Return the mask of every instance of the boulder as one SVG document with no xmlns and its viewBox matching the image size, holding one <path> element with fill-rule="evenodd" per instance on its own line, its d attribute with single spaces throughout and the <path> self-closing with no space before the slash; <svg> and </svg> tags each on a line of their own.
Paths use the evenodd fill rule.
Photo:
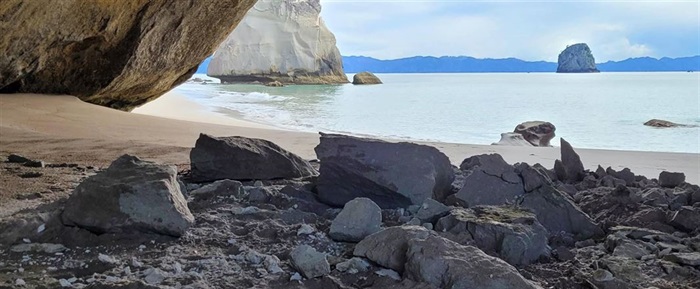
<svg viewBox="0 0 700 289">
<path fill-rule="evenodd" d="M 284 87 L 284 84 L 278 81 L 272 81 L 267 83 L 266 82 L 265 86 L 272 87 Z"/>
<path fill-rule="evenodd" d="M 680 172 L 674 172 L 662 171 L 659 176 L 658 182 L 659 181 L 659 186 L 671 188 L 681 185 L 684 181 L 685 183 L 685 177 L 684 173 Z"/>
<path fill-rule="evenodd" d="M 428 236 L 424 238 L 409 239 L 406 254 L 405 276 L 411 279 L 428 283 L 439 288 L 468 289 L 474 288 L 485 289 L 499 289 L 508 288 L 531 289 L 541 288 L 526 279 L 511 265 L 497 258 L 489 256 L 474 246 L 464 246 L 438 236 Z"/>
<path fill-rule="evenodd" d="M 373 73 L 369 72 L 359 72 L 359 73 L 354 74 L 352 83 L 356 85 L 373 84 L 382 84 L 382 81 L 376 76 Z"/>
<path fill-rule="evenodd" d="M 348 242 L 359 242 L 367 236 L 371 234 L 375 233 L 381 229 L 382 219 L 382 214 L 381 209 L 371 200 L 367 198 L 357 198 L 345 204 L 344 208 L 332 222 L 330 228 L 329 236 L 334 240 Z"/>
<path fill-rule="evenodd" d="M 697 127 L 697 125 L 680 124 L 665 120 L 656 119 L 652 119 L 644 123 L 645 126 L 649 126 L 659 128 L 664 128 L 683 127 Z"/>
<path fill-rule="evenodd" d="M 433 223 L 450 212 L 450 208 L 441 203 L 429 198 L 424 201 L 415 215 L 415 217 L 423 223 Z"/>
<path fill-rule="evenodd" d="M 245 191 L 241 182 L 236 181 L 232 180 L 224 179 L 206 185 L 194 190 L 189 193 L 189 196 L 198 200 L 208 199 L 219 196 L 232 196 L 237 198 L 241 198 L 245 195 Z"/>
<path fill-rule="evenodd" d="M 384 267 L 392 269 L 400 273 L 404 271 L 404 266 L 406 262 L 406 252 L 408 248 L 408 242 L 412 239 L 425 238 L 434 233 L 420 226 L 398 226 L 384 229 L 367 237 L 357 244 L 354 249 L 353 255 L 366 258 Z"/>
<path fill-rule="evenodd" d="M 572 146 L 565 140 L 562 138 L 560 139 L 561 149 L 561 160 L 560 164 L 555 163 L 555 171 L 559 180 L 564 181 L 577 182 L 582 181 L 585 176 L 585 172 L 583 164 L 578 154 L 574 150 Z"/>
<path fill-rule="evenodd" d="M 618 179 L 623 180 L 625 180 L 624 181 L 626 185 L 631 186 L 635 181 L 636 177 L 634 173 L 628 168 L 625 168 L 620 171 L 616 171 L 610 167 L 609 166 L 606 170 L 606 174 Z"/>
<path fill-rule="evenodd" d="M 371 266 L 365 259 L 354 257 L 350 259 L 339 263 L 335 267 L 337 271 L 344 272 L 351 274 L 355 274 L 361 272 L 365 272 L 369 270 Z"/>
<path fill-rule="evenodd" d="M 317 251 L 313 247 L 306 245 L 300 245 L 290 252 L 290 257 L 292 265 L 303 274 L 306 278 L 310 279 L 330 274 L 330 267 L 325 254 Z"/>
<path fill-rule="evenodd" d="M 449 194 L 454 176 L 454 172 L 448 158 L 434 147 L 404 142 L 392 143 L 379 140 L 321 133 L 320 144 L 314 149 L 320 161 L 320 173 L 317 183 L 318 196 L 321 201 L 334 206 L 340 206 L 357 197 L 366 197 L 372 200 L 382 208 L 404 208 L 409 206 L 422 204 L 426 199 Z"/>
<path fill-rule="evenodd" d="M 435 229 L 439 232 L 445 232 L 452 236 L 468 236 L 470 240 L 457 240 L 447 237 L 452 240 L 465 245 L 473 242 L 479 249 L 497 256 L 514 266 L 527 265 L 541 258 L 550 256 L 550 251 L 547 244 L 548 232 L 537 220 L 534 214 L 516 208 L 504 207 L 479 206 L 467 209 L 457 208 L 451 210 L 450 214 L 440 219 L 436 224 Z"/>
<path fill-rule="evenodd" d="M 106 170 L 99 172 L 80 183 L 67 201 L 62 216 L 63 223 L 70 226 L 77 226 L 99 234 L 104 233 L 121 233 L 148 232 L 176 236 L 181 236 L 194 221 L 194 217 L 190 212 L 181 191 L 180 185 L 177 180 L 177 171 L 174 166 L 157 164 L 152 162 L 144 161 L 135 156 L 123 155 L 113 162 Z"/>
<path fill-rule="evenodd" d="M 314 176 L 316 172 L 307 161 L 267 140 L 236 136 L 228 137 L 214 137 L 202 133 L 190 153 L 191 167 L 191 180 L 195 182 L 205 182 L 225 179 L 240 180 L 263 180 L 296 178 Z"/>
<path fill-rule="evenodd" d="M 130 110 L 154 99 L 190 78 L 204 59 L 209 56 L 234 28 L 256 1 L 252 0 L 233 0 L 229 1 L 205 0 L 193 2 L 162 0 L 96 1 L 39 1 L 5 0 L 0 2 L 0 14 L 3 20 L 0 24 L 0 54 L 5 56 L 0 59 L 0 93 L 36 93 L 74 95 L 87 102 L 123 110 Z"/>
<path fill-rule="evenodd" d="M 517 125 L 513 132 L 517 133 L 522 135 L 524 139 L 534 146 L 541 147 L 547 147 L 551 146 L 550 141 L 554 138 L 555 134 L 556 127 L 552 123 L 541 121 L 529 121 Z"/>
<path fill-rule="evenodd" d="M 465 178 L 463 186 L 457 193 L 455 197 L 463 202 L 466 206 L 485 205 L 499 205 L 514 201 L 516 198 L 524 193 L 523 184 L 521 179 L 515 171 L 513 167 L 505 162 L 501 156 L 497 154 L 474 156 L 464 160 L 459 168 L 464 169 L 470 169 L 474 171 Z"/>
<path fill-rule="evenodd" d="M 683 265 L 690 266 L 700 266 L 700 252 L 692 252 L 688 253 L 672 253 L 664 257 L 664 260 L 670 261 L 676 263 Z"/>
<path fill-rule="evenodd" d="M 670 224 L 677 228 L 677 229 L 689 232 L 696 230 L 700 227 L 700 208 L 698 207 L 683 206 L 675 213 L 671 219 Z"/>
<path fill-rule="evenodd" d="M 596 67 L 595 60 L 590 49 L 586 43 L 579 43 L 577 44 L 570 45 L 558 55 L 558 62 L 557 73 L 581 73 L 600 72 Z"/>
<path fill-rule="evenodd" d="M 523 175 L 527 175 L 525 186 L 530 189 L 519 200 L 518 204 L 533 211 L 542 225 L 552 234 L 556 234 L 563 231 L 575 235 L 577 240 L 584 240 L 593 237 L 603 235 L 603 231 L 587 214 L 580 210 L 567 195 L 567 194 L 558 190 L 546 175 L 531 167 L 522 165 L 520 169 L 524 172 Z"/>
<path fill-rule="evenodd" d="M 336 40 L 332 32 L 328 29 L 320 15 L 322 6 L 319 0 L 296 1 L 292 0 L 259 1 L 250 9 L 241 22 L 215 52 L 207 69 L 207 75 L 220 79 L 222 83 L 246 83 L 255 82 L 266 83 L 273 82 L 303 84 L 318 84 L 347 83 L 348 79 L 343 70 L 342 57 L 336 45 Z"/>
</svg>

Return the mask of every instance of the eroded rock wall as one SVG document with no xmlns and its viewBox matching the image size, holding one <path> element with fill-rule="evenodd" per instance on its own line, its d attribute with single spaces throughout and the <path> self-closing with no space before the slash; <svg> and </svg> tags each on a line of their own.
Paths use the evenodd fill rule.
<svg viewBox="0 0 700 289">
<path fill-rule="evenodd" d="M 216 48 L 236 26 L 256 0 L 140 0 L 118 1 L 90 0 L 2 0 L 0 6 L 0 93 L 18 93 L 22 92 L 75 95 L 85 101 L 122 110 L 129 110 L 156 98 L 189 78 L 195 71 L 202 60 L 213 53 Z"/>
<path fill-rule="evenodd" d="M 216 51 L 208 67 L 207 74 L 229 83 L 241 83 L 278 81 L 282 83 L 313 84 L 348 83 L 342 67 L 342 58 L 336 44 L 335 38 L 320 17 L 321 7 L 319 0 L 271 0 L 260 1 L 252 8 L 234 31 Z"/>
</svg>

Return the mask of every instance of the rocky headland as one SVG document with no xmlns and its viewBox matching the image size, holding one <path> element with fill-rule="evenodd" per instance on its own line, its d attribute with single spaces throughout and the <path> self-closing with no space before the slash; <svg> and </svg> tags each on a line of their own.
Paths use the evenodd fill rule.
<svg viewBox="0 0 700 289">
<path fill-rule="evenodd" d="M 4 155 L 3 171 L 26 178 L 53 174 L 76 181 L 52 182 L 52 186 L 73 191 L 71 196 L 0 218 L 0 288 L 444 288 L 699 288 L 700 272 L 700 187 L 685 182 L 684 173 L 664 172 L 654 179 L 635 174 L 628 169 L 601 168 L 588 172 L 573 147 L 562 139 L 560 156 L 551 170 L 540 164 L 508 164 L 497 154 L 467 156 L 456 168 L 445 155 L 433 147 L 410 143 L 398 143 L 323 133 L 316 149 L 318 160 L 307 161 L 268 141 L 241 137 L 215 137 L 202 134 L 191 152 L 191 163 L 185 167 L 156 163 L 126 154 L 104 168 L 48 163 L 18 155 Z"/>
<path fill-rule="evenodd" d="M 273 0 L 271 1 L 259 1 L 246 15 L 241 22 L 216 51 L 208 67 L 207 74 L 212 77 L 218 78 L 224 83 L 268 83 L 277 81 L 283 84 L 321 84 L 348 83 L 347 77 L 343 71 L 342 58 L 336 44 L 335 38 L 320 16 L 321 9 L 320 0 L 293 1 L 289 0 Z"/>
<path fill-rule="evenodd" d="M 596 67 L 595 59 L 588 45 L 584 43 L 578 43 L 566 47 L 566 49 L 561 52 L 558 57 L 558 62 L 557 73 L 583 73 L 600 72 Z"/>
<path fill-rule="evenodd" d="M 203 60 L 214 52 L 216 48 L 232 31 L 255 1 L 251 0 L 220 1 L 216 0 L 186 1 L 146 0 L 114 1 L 37 1 L 7 0 L 0 3 L 0 53 L 5 56 L 0 57 L 0 93 L 22 93 L 71 94 L 87 102 L 122 110 L 130 110 L 156 98 L 189 79 Z"/>
</svg>

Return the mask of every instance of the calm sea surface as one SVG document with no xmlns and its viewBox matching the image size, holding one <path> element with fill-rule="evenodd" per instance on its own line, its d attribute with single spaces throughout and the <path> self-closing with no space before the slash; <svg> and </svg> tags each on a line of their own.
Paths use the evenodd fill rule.
<svg viewBox="0 0 700 289">
<path fill-rule="evenodd" d="M 555 125 L 557 137 L 552 143 L 558 145 L 558 137 L 564 137 L 576 147 L 625 150 L 683 152 L 700 153 L 700 128 L 682 128 L 660 129 L 643 126 L 644 121 L 655 118 L 686 124 L 700 125 L 700 73 L 609 73 L 587 74 L 523 73 L 415 74 L 377 74 L 385 84 L 366 86 L 341 85 L 331 86 L 289 86 L 278 88 L 259 85 L 182 84 L 176 91 L 218 113 L 237 113 L 249 120 L 302 131 L 340 132 L 383 137 L 475 144 L 490 144 L 500 139 L 500 133 L 511 131 L 521 122 L 531 120 L 549 121 Z"/>
</svg>

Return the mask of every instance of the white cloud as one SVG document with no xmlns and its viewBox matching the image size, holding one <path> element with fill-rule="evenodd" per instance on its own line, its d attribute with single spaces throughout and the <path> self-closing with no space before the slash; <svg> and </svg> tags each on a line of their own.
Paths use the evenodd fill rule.
<svg viewBox="0 0 700 289">
<path fill-rule="evenodd" d="M 344 55 L 363 55 L 386 59 L 420 55 L 466 55 L 483 58 L 516 57 L 529 60 L 555 60 L 559 52 L 569 44 L 585 42 L 590 45 L 596 58 L 599 62 L 642 56 L 683 56 L 700 54 L 700 15 L 698 2 L 657 2 L 629 1 L 625 2 L 535 1 L 506 2 L 466 1 L 356 1 L 322 0 L 323 10 L 322 15 L 330 29 L 336 34 L 339 47 Z"/>
</svg>

